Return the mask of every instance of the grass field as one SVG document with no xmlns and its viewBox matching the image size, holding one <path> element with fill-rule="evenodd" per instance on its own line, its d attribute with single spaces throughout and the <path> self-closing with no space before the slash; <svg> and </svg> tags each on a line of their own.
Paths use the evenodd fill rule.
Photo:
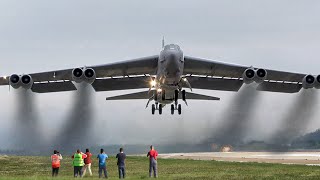
<svg viewBox="0 0 320 180">
<path fill-rule="evenodd" d="M 226 162 L 208 161 L 186 160 L 164 159 L 158 159 L 159 179 L 320 179 L 320 167 L 313 166 L 297 165 L 268 164 L 262 163 L 244 163 Z M 0 179 L 51 179 L 51 166 L 49 157 L 17 156 L 0 156 Z M 148 159 L 144 157 L 127 157 L 127 179 L 148 179 Z M 70 157 L 65 156 L 60 169 L 59 179 L 73 179 L 73 169 Z M 118 179 L 118 175 L 115 157 L 110 157 L 108 161 L 108 166 L 109 179 Z M 94 160 L 92 165 L 93 177 L 85 177 L 84 179 L 98 179 L 97 168 L 97 160 Z"/>
</svg>

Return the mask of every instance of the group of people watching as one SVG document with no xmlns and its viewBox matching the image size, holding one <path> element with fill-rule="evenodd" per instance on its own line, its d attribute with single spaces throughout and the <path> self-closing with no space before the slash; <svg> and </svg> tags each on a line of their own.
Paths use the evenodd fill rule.
<svg viewBox="0 0 320 180">
<path fill-rule="evenodd" d="M 90 176 L 92 176 L 92 172 L 91 167 L 92 160 L 91 159 L 92 155 L 89 150 L 90 149 L 86 149 L 86 153 L 83 153 L 78 149 L 72 157 L 73 161 L 72 161 L 74 169 L 74 177 L 81 177 L 85 176 L 87 169 L 88 171 Z M 152 172 L 154 172 L 154 177 L 158 177 L 157 168 L 157 159 L 158 153 L 154 148 L 153 146 L 150 146 L 150 150 L 147 155 L 148 158 L 149 156 L 149 177 L 152 177 Z M 109 157 L 108 156 L 104 151 L 105 150 L 101 149 L 100 154 L 96 157 L 99 161 L 99 169 L 98 173 L 100 179 L 102 176 L 102 171 L 105 178 L 108 178 L 108 174 L 107 170 L 106 161 Z M 123 151 L 123 148 L 120 148 L 120 152 L 116 155 L 117 161 L 118 170 L 120 179 L 126 177 L 126 167 L 125 165 L 126 155 Z M 52 177 L 58 176 L 60 165 L 60 161 L 62 160 L 62 156 L 59 151 L 55 150 L 53 155 L 51 155 L 52 169 Z"/>
</svg>

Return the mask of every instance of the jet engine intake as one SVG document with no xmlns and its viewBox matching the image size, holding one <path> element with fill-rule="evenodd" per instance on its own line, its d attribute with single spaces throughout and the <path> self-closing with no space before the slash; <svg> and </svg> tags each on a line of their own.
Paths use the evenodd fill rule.
<svg viewBox="0 0 320 180">
<path fill-rule="evenodd" d="M 254 69 L 250 68 L 249 68 L 245 70 L 242 77 L 243 77 L 243 79 L 244 83 L 249 84 L 253 82 L 255 77 L 255 73 Z"/>
<path fill-rule="evenodd" d="M 72 75 L 72 79 L 77 83 L 79 83 L 83 81 L 83 70 L 80 68 L 75 68 L 74 70 L 73 68 Z"/>
<path fill-rule="evenodd" d="M 316 78 L 315 82 L 316 80 L 315 84 L 315 88 L 320 89 L 320 75 L 317 75 Z"/>
<path fill-rule="evenodd" d="M 73 68 L 72 75 L 72 79 L 77 83 L 85 82 L 91 84 L 95 81 L 96 77 L 96 75 L 95 71 L 91 68 L 75 68 L 74 70 Z"/>
<path fill-rule="evenodd" d="M 10 86 L 11 86 L 15 89 L 19 89 L 17 88 L 21 87 L 21 80 L 19 75 L 15 74 L 14 74 L 10 76 L 9 81 Z"/>
<path fill-rule="evenodd" d="M 21 87 L 26 88 L 24 89 L 29 89 L 31 88 L 33 84 L 33 80 L 31 76 L 29 75 L 22 75 L 21 78 Z"/>
<path fill-rule="evenodd" d="M 304 89 L 307 89 L 315 87 L 316 82 L 316 78 L 312 75 L 307 75 L 303 78 L 302 85 Z"/>
<path fill-rule="evenodd" d="M 91 84 L 95 81 L 96 77 L 96 75 L 95 71 L 91 68 L 86 68 L 84 71 L 84 81 L 90 84 Z"/>
<path fill-rule="evenodd" d="M 267 77 L 267 71 L 264 69 L 257 69 L 255 72 L 255 76 L 254 81 L 259 84 L 263 82 Z"/>
</svg>

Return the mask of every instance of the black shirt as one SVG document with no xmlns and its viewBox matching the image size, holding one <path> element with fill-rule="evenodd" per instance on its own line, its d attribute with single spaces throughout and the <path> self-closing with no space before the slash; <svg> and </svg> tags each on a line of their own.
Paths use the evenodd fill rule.
<svg viewBox="0 0 320 180">
<path fill-rule="evenodd" d="M 118 153 L 116 156 L 117 159 L 118 157 L 117 165 L 120 166 L 125 166 L 125 164 L 126 154 L 124 153 Z"/>
</svg>

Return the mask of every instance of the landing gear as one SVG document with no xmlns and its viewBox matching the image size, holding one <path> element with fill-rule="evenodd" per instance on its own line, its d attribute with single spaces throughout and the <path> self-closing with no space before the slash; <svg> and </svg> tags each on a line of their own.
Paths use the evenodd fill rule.
<svg viewBox="0 0 320 180">
<path fill-rule="evenodd" d="M 182 100 L 185 101 L 186 101 L 186 91 L 184 90 L 182 90 Z"/>
<path fill-rule="evenodd" d="M 174 96 L 174 100 L 175 104 L 177 104 L 179 96 L 179 91 L 177 90 L 175 90 Z"/>
<path fill-rule="evenodd" d="M 154 115 L 156 110 L 158 110 L 160 115 L 162 114 L 162 112 L 164 105 L 156 103 L 157 104 L 152 104 L 152 109 L 151 107 L 152 113 L 152 115 Z"/>
<path fill-rule="evenodd" d="M 158 108 L 159 112 L 160 116 L 162 113 L 162 106 L 163 108 L 162 104 L 159 104 L 159 110 Z"/>
<path fill-rule="evenodd" d="M 175 108 L 173 104 L 171 104 L 171 113 L 173 116 L 175 109 Z"/>
<path fill-rule="evenodd" d="M 155 113 L 156 107 L 155 109 L 155 104 L 152 104 L 152 109 L 151 107 L 152 111 L 153 116 Z"/>
<path fill-rule="evenodd" d="M 176 110 L 177 110 L 179 115 L 181 115 L 182 111 L 182 107 L 181 104 L 176 105 L 172 104 L 171 105 L 171 114 L 173 115 L 175 111 Z"/>
<path fill-rule="evenodd" d="M 182 109 L 181 108 L 181 104 L 179 104 L 178 107 L 178 114 L 181 115 Z"/>
</svg>

